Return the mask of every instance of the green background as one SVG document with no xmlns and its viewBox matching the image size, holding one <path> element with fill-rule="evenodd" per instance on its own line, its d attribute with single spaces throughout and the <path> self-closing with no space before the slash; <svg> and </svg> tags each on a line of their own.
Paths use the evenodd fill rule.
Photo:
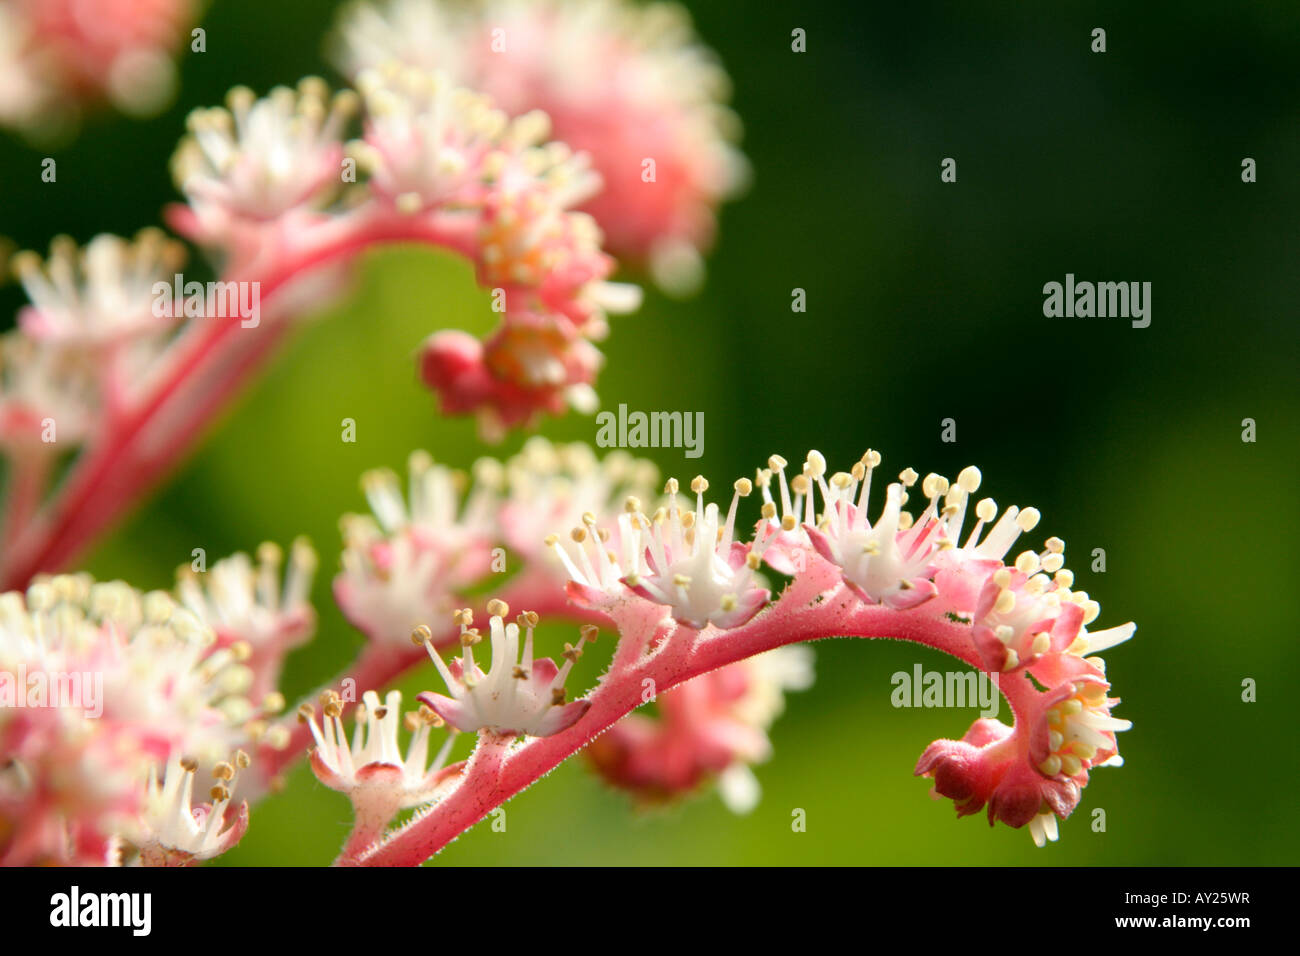
<svg viewBox="0 0 1300 956">
<path fill-rule="evenodd" d="M 712 793 L 641 815 L 573 760 L 508 805 L 506 833 L 478 825 L 438 858 L 445 864 L 1291 864 L 1296 863 L 1294 703 L 1298 658 L 1294 582 L 1297 308 L 1300 11 L 1291 3 L 1052 4 L 1038 12 L 1003 3 L 761 4 L 711 1 L 691 5 L 700 31 L 729 67 L 755 177 L 747 197 L 726 207 L 705 290 L 686 304 L 650 292 L 640 312 L 616 319 L 599 388 L 605 407 L 705 411 L 705 457 L 651 451 L 666 473 L 730 482 L 778 451 L 794 461 L 815 446 L 838 468 L 874 446 L 890 468 L 948 473 L 978 463 L 990 496 L 1042 509 L 1040 533 L 1065 537 L 1079 585 L 1103 603 L 1101 626 L 1136 620 L 1136 640 L 1107 654 L 1123 715 L 1137 725 L 1120 739 L 1127 767 L 1098 771 L 1058 844 L 1036 851 L 1027 835 L 954 816 L 910 770 L 929 740 L 963 733 L 975 713 L 892 708 L 890 674 L 949 666 L 937 653 L 893 642 L 827 641 L 817 645 L 817 687 L 794 697 L 772 732 L 776 756 L 757 770 L 765 795 L 752 816 L 734 818 Z M 361 644 L 328 597 L 341 513 L 364 509 L 356 478 L 368 466 L 400 466 L 415 446 L 460 466 L 485 452 L 468 420 L 442 421 L 414 377 L 412 353 L 435 328 L 487 329 L 491 315 L 465 264 L 419 249 L 392 249 L 367 259 L 352 296 L 304 330 L 173 480 L 86 560 L 95 573 L 160 587 L 197 546 L 214 556 L 306 532 L 322 551 L 320 636 L 291 659 L 286 685 L 291 696 L 334 674 Z M 58 183 L 39 182 L 41 148 L 2 138 L 3 235 L 41 250 L 53 234 L 133 233 L 175 198 L 166 165 L 188 109 L 217 102 L 237 82 L 261 90 L 329 69 L 320 51 L 334 4 L 227 1 L 206 13 L 207 52 L 184 57 L 178 105 L 147 123 L 99 116 L 58 157 Z M 248 837 L 221 864 L 317 864 L 330 860 L 348 830 L 348 803 L 299 769 L 286 791 L 255 808 Z M 1041 287 L 1070 271 L 1081 279 L 1153 282 L 1153 324 L 1139 331 L 1122 320 L 1044 319 Z M 594 420 L 574 416 L 542 426 L 550 438 L 594 440 Z M 587 655 L 574 689 L 594 680 L 604 651 Z M 1108 53 L 1089 52 L 1092 27 L 1107 28 Z M 957 184 L 939 182 L 941 158 L 958 160 Z M 357 444 L 339 442 L 343 417 L 357 419 Z M 1240 182 L 1244 156 L 1258 160 L 1258 183 Z M 0 289 L 5 316 L 22 301 L 13 285 Z M 807 290 L 808 312 L 791 314 L 792 288 Z M 957 444 L 940 442 L 940 421 L 957 420 Z M 792 28 L 807 30 L 808 52 L 790 52 Z M 1091 549 L 1105 548 L 1107 572 L 1089 571 Z M 1241 702 L 1243 678 L 1258 682 L 1258 703 Z M 791 832 L 792 809 L 807 811 L 807 833 Z M 437 686 L 433 673 L 417 673 L 404 689 Z M 1240 440 L 1245 417 L 1258 422 L 1258 442 Z M 1088 827 L 1095 807 L 1108 813 L 1104 834 Z"/>
</svg>

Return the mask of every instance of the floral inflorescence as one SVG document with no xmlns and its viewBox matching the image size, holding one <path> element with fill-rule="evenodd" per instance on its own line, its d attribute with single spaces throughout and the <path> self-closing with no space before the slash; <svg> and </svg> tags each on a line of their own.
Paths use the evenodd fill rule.
<svg viewBox="0 0 1300 956">
<path fill-rule="evenodd" d="M 713 502 L 707 478 L 662 483 L 651 462 L 533 438 L 511 459 L 481 458 L 465 473 L 416 451 L 402 476 L 380 468 L 361 477 L 370 515 L 344 515 L 334 601 L 366 640 L 351 674 L 291 709 L 278 688 L 286 656 L 314 636 L 316 553 L 305 539 L 207 563 L 201 548 L 168 593 L 59 573 L 164 474 L 298 320 L 339 296 L 352 262 L 377 243 L 420 242 L 468 260 L 499 321 L 483 339 L 453 328 L 433 332 L 418 350 L 418 372 L 446 414 L 471 414 L 490 440 L 571 408 L 592 411 L 609 316 L 639 307 L 640 289 L 613 280 L 616 255 L 676 294 L 698 287 L 720 204 L 746 180 L 724 74 L 677 7 L 602 0 L 387 0 L 348 8 L 334 50 L 351 87 L 334 92 L 318 77 L 259 95 L 238 86 L 223 106 L 193 111 L 171 167 L 184 202 L 168 210 L 169 225 L 219 266 L 217 283 L 186 283 L 183 245 L 157 228 L 15 255 L 12 267 L 31 300 L 0 340 L 0 450 L 8 461 L 0 583 L 0 863 L 190 865 L 231 850 L 249 827 L 249 807 L 305 749 L 317 780 L 351 800 L 355 821 L 340 864 L 417 863 L 579 749 L 604 780 L 646 804 L 679 798 L 713 781 L 732 810 L 752 809 L 761 789 L 753 767 L 772 756 L 768 732 L 790 692 L 812 686 L 810 640 L 841 635 L 906 638 L 939 649 L 999 680 L 1015 723 L 981 717 L 958 739 L 932 742 L 914 768 L 962 816 L 982 811 L 1046 844 L 1077 805 L 1095 767 L 1120 765 L 1116 735 L 1126 729 L 1099 654 L 1131 638 L 1134 624 L 1091 630 L 1101 606 L 1076 584 L 1059 537 L 1017 551 L 1040 513 L 978 497 L 980 470 L 883 478 L 877 451 L 836 472 L 816 450 L 796 468 L 778 454 Z M 136 107 L 142 77 L 159 75 L 189 5 L 153 0 L 108 44 L 75 28 L 66 3 L 0 2 L 0 121 L 27 123 L 52 105 L 106 94 Z M 427 660 L 444 682 L 403 712 L 401 692 L 380 688 Z M 616 634 L 596 686 L 575 694 L 573 668 L 602 632 Z M 542 618 L 571 621 L 579 635 L 554 658 L 538 653 Z M 474 740 L 468 760 L 451 761 L 458 734 Z"/>
<path fill-rule="evenodd" d="M 252 746 L 277 742 L 267 720 L 285 704 L 277 692 L 258 694 L 254 631 L 225 627 L 221 637 L 200 617 L 164 591 L 142 593 L 121 582 L 94 582 L 87 574 L 38 578 L 26 591 L 0 594 L 0 753 L 0 860 L 7 864 L 68 863 L 80 865 L 139 862 L 172 866 L 210 858 L 234 846 L 247 826 L 248 806 L 235 794 L 238 773 L 249 766 Z M 195 779 L 210 776 L 209 801 L 193 805 Z"/>
</svg>

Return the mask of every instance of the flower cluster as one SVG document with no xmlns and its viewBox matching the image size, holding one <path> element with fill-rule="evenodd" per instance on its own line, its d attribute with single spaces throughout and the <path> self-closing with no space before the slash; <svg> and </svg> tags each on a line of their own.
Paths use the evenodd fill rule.
<svg viewBox="0 0 1300 956">
<path fill-rule="evenodd" d="M 189 210 L 179 224 L 187 236 L 237 261 L 252 258 L 277 242 L 289 242 L 292 232 L 311 224 L 306 212 L 329 202 L 339 190 L 345 124 L 357 109 L 358 96 L 350 90 L 331 95 L 323 80 L 308 77 L 295 89 L 279 86 L 261 99 L 244 86 L 229 92 L 225 106 L 193 110 L 187 120 L 188 132 L 171 160 L 174 181 L 189 199 Z"/>
<path fill-rule="evenodd" d="M 81 250 L 68 236 L 54 239 L 47 260 L 30 251 L 14 256 L 12 267 L 32 303 L 19 311 L 16 328 L 0 339 L 0 353 L 4 358 L 4 374 L 0 391 L 0 438 L 8 455 L 40 456 L 71 447 L 106 425 L 108 417 L 130 403 L 137 380 L 174 331 L 177 316 L 154 309 L 153 284 L 170 276 L 183 260 L 182 246 L 156 229 L 143 229 L 133 241 L 105 234 L 96 237 Z"/>
<path fill-rule="evenodd" d="M 290 276 L 297 291 L 291 300 L 296 311 L 334 291 L 333 271 L 320 268 L 377 241 L 416 239 L 449 249 L 473 261 L 481 285 L 493 291 L 502 325 L 483 342 L 453 329 L 433 334 L 421 353 L 420 372 L 448 414 L 475 413 L 489 436 L 533 421 L 540 412 L 559 414 L 570 405 L 589 408 L 600 355 L 591 343 L 607 333 L 606 313 L 635 309 L 639 290 L 606 282 L 614 263 L 601 249 L 601 233 L 589 216 L 572 210 L 601 187 L 585 156 L 549 139 L 550 122 L 537 111 L 511 118 L 487 96 L 453 83 L 443 74 L 392 61 L 358 72 L 355 88 L 331 96 L 320 79 L 305 80 L 296 91 L 281 87 L 260 100 L 244 87 L 231 91 L 227 107 L 196 111 L 173 164 L 175 176 L 190 205 L 171 214 L 177 229 L 227 259 L 227 271 L 275 275 L 288 263 L 305 263 Z M 361 139 L 344 143 L 347 121 L 359 108 L 363 114 Z"/>
<path fill-rule="evenodd" d="M 167 212 L 174 230 L 203 247 L 223 268 L 219 281 L 184 280 L 181 244 L 150 228 L 131 241 L 103 234 L 79 250 L 67 237 L 54 241 L 48 261 L 28 251 L 14 257 L 14 267 L 33 303 L 20 313 L 17 330 L 0 339 L 0 443 L 9 457 L 22 456 L 20 491 L 7 503 L 6 534 L 15 547 L 5 555 L 0 582 L 15 587 L 65 563 L 164 474 L 277 343 L 290 320 L 339 295 L 351 262 L 376 243 L 418 241 L 470 259 L 501 323 L 482 341 L 454 329 L 433 333 L 419 353 L 419 373 L 448 414 L 474 414 L 488 438 L 572 407 L 592 410 L 608 314 L 635 310 L 641 298 L 638 287 L 607 281 L 615 262 L 601 249 L 602 233 L 590 216 L 574 209 L 601 188 L 587 156 L 549 139 L 550 122 L 538 111 L 511 117 L 486 96 L 456 85 L 444 76 L 394 62 L 360 72 L 356 89 L 332 93 L 315 77 L 260 97 L 243 87 L 231 91 L 226 107 L 195 110 L 172 162 L 174 178 L 187 201 Z M 49 460 L 84 441 L 87 446 L 58 496 L 50 496 Z M 351 119 L 362 112 L 361 138 L 347 141 Z M 100 480 L 108 467 L 119 477 L 111 484 Z"/>
<path fill-rule="evenodd" d="M 246 665 L 252 676 L 250 693 L 256 700 L 276 692 L 284 659 L 290 651 L 308 641 L 315 634 L 316 614 L 310 602 L 310 591 L 317 563 L 316 553 L 305 539 L 294 540 L 281 585 L 282 548 L 268 541 L 257 549 L 257 565 L 243 552 L 220 560 L 203 572 L 188 564 L 178 569 L 176 593 L 183 605 L 214 633 L 219 648 L 241 643 L 250 649 Z"/>
<path fill-rule="evenodd" d="M 518 623 L 504 623 L 509 607 L 500 600 L 489 601 L 491 654 L 489 670 L 485 672 L 474 658 L 473 647 L 483 640 L 468 609 L 457 609 L 453 617 L 460 630 L 461 656 L 445 662 L 434 646 L 432 630 L 424 624 L 412 629 L 410 642 L 424 649 L 445 681 L 450 696 L 430 691 L 418 695 L 419 707 L 401 719 L 412 735 L 404 758 L 398 740 L 401 693 L 391 690 L 382 703 L 376 691 L 367 691 L 354 714 L 355 731 L 349 745 L 342 719 L 344 700 L 333 690 L 322 693 L 320 724 L 311 703 L 299 707 L 299 720 L 307 725 L 315 743 L 310 756 L 311 769 L 323 784 L 348 796 L 354 808 L 354 829 L 343 854 L 352 861 L 364 858 L 386 839 L 385 830 L 400 810 L 416 808 L 416 821 L 461 784 L 465 765 L 447 763 L 457 733 L 480 734 L 502 741 L 524 736 L 549 737 L 569 728 L 589 710 L 589 700 L 565 701 L 564 683 L 585 642 L 596 638 L 596 627 L 585 625 L 577 645 L 565 644 L 563 666 L 547 658 L 534 658 L 534 632 L 539 616 L 532 612 L 520 613 Z M 427 757 L 431 730 L 446 726 L 449 733 L 431 763 Z"/>
<path fill-rule="evenodd" d="M 668 290 L 684 294 L 698 286 L 703 273 L 702 254 L 714 239 L 716 206 L 739 189 L 748 177 L 744 159 L 732 144 L 740 124 L 723 104 L 729 92 L 728 78 L 711 53 L 695 40 L 688 16 L 678 7 L 658 2 L 644 7 L 619 0 L 486 0 L 466 5 L 437 0 L 389 0 L 356 3 L 344 13 L 337 38 L 337 60 L 349 76 L 396 61 L 449 74 L 454 81 L 487 93 L 511 115 L 521 116 L 540 109 L 551 118 L 557 138 L 589 154 L 605 188 L 582 204 L 607 235 L 610 250 L 622 260 L 648 266 L 656 280 Z"/>
<path fill-rule="evenodd" d="M 436 330 L 419 350 L 418 371 L 446 414 L 474 416 L 488 439 L 571 409 L 592 411 L 609 315 L 637 309 L 641 289 L 609 280 L 616 263 L 603 247 L 608 233 L 628 261 L 646 260 L 663 283 L 682 289 L 697 280 L 719 200 L 739 182 L 743 162 L 727 140 L 730 115 L 721 105 L 726 78 L 674 8 L 592 4 L 489 4 L 482 20 L 417 4 L 352 10 L 340 49 L 355 88 L 332 93 L 318 77 L 259 96 L 243 86 L 232 90 L 224 107 L 195 110 L 173 159 L 173 176 L 186 201 L 167 210 L 169 226 L 204 249 L 221 270 L 214 282 L 184 280 L 178 244 L 149 229 L 132 242 L 101 235 L 79 253 L 68 239 L 57 241 L 47 264 L 28 252 L 15 261 L 33 302 L 15 333 L 0 342 L 0 443 L 27 456 L 4 519 L 11 548 L 0 566 L 0 586 L 22 587 L 36 574 L 63 568 L 163 476 L 280 342 L 292 318 L 312 313 L 341 294 L 356 258 L 376 244 L 419 241 L 470 260 L 500 322 L 481 339 L 455 329 Z M 137 26 L 154 39 L 171 32 L 184 6 L 164 0 L 124 0 L 112 38 L 135 50 Z M 0 3 L 5 27 L 34 17 L 60 38 L 90 27 L 58 1 L 45 4 Z M 0 30 L 0 71 L 6 96 L 24 97 L 25 73 L 15 67 L 32 45 L 24 29 Z M 482 58 L 468 42 L 489 20 L 511 35 L 510 56 Z M 57 494 L 49 494 L 54 442 L 87 443 Z M 115 75 L 136 72 L 145 60 L 112 52 Z M 410 55 L 446 42 L 466 55 Z M 88 70 L 102 64 L 98 49 L 79 59 Z"/>
<path fill-rule="evenodd" d="M 541 544 L 552 525 L 581 521 L 583 514 L 612 516 L 624 495 L 647 495 L 657 476 L 654 465 L 618 451 L 598 460 L 585 444 L 555 445 L 534 436 L 517 455 L 502 462 L 484 457 L 475 464 L 469 489 L 467 475 L 434 462 L 426 452 L 415 452 L 409 459 L 409 501 L 396 474 L 388 470 L 368 471 L 361 481 L 374 516 L 346 515 L 341 522 L 345 546 L 333 592 L 346 617 L 374 642 L 403 647 L 414 626 L 444 619 L 467 601 L 467 594 L 494 574 L 511 571 L 517 563 L 559 593 L 563 571 Z"/>
<path fill-rule="evenodd" d="M 678 480 L 670 478 L 665 487 L 668 503 L 647 517 L 638 498 L 630 495 L 617 525 L 618 548 L 606 547 L 614 531 L 599 527 L 594 515 L 584 516 L 584 526 L 574 527 L 567 542 L 552 534 L 547 540 L 572 578 L 570 597 L 595 609 L 604 609 L 621 599 L 624 584 L 629 591 L 656 604 L 669 606 L 676 621 L 697 630 L 711 624 L 723 629 L 747 622 L 771 597 L 757 573 L 766 541 L 757 541 L 754 547 L 734 539 L 738 501 L 752 492 L 752 481 L 738 479 L 724 525 L 717 504 L 704 504 L 703 497 L 709 482 L 699 475 L 691 483 L 697 498 L 697 510 L 687 511 L 678 504 Z"/>
<path fill-rule="evenodd" d="M 1039 847 L 1056 838 L 1096 767 L 1120 764 L 1116 734 L 1127 729 L 1098 654 L 1132 637 L 1133 624 L 1090 631 L 1101 606 L 1074 583 L 1059 537 L 1016 553 L 1040 513 L 975 497 L 983 478 L 973 466 L 950 478 L 903 469 L 871 504 L 882 456 L 871 450 L 841 472 L 812 450 L 796 473 L 781 455 L 732 484 L 729 503 L 710 502 L 707 478 L 662 484 L 650 462 L 532 439 L 512 459 L 479 459 L 468 475 L 413 453 L 406 482 L 384 469 L 361 478 L 372 515 L 345 515 L 335 602 L 368 640 L 356 672 L 373 685 L 358 702 L 331 689 L 287 718 L 279 683 L 286 656 L 313 636 L 315 551 L 301 539 L 285 555 L 276 545 L 180 569 L 173 594 L 43 572 L 64 567 L 172 465 L 299 317 L 338 294 L 360 254 L 380 242 L 421 242 L 467 259 L 500 321 L 482 340 L 453 328 L 432 333 L 419 350 L 418 371 L 445 413 L 474 415 L 488 439 L 570 408 L 592 411 L 609 315 L 638 308 L 640 289 L 611 281 L 615 253 L 676 294 L 699 286 L 719 204 L 746 179 L 724 74 L 676 6 L 607 0 L 385 0 L 351 5 L 337 34 L 337 57 L 352 87 L 334 93 L 317 77 L 261 95 L 239 86 L 221 107 L 193 111 L 171 167 L 185 201 L 169 210 L 169 224 L 219 264 L 219 282 L 183 282 L 181 245 L 156 229 L 16 255 L 13 266 L 31 301 L 0 341 L 0 450 L 9 460 L 0 557 L 0 626 L 0 863 L 189 865 L 230 850 L 249 826 L 248 805 L 309 742 L 314 775 L 352 801 L 356 821 L 340 863 L 419 863 L 479 817 L 583 747 L 600 776 L 644 802 L 670 800 L 715 780 L 730 807 L 745 812 L 759 797 L 752 766 L 771 755 L 768 731 L 789 692 L 811 685 L 811 654 L 796 642 L 844 634 L 915 639 L 998 676 L 1015 724 L 981 718 L 958 740 L 935 740 L 915 767 L 956 810 L 1027 829 Z M 172 50 L 192 10 L 178 0 L 114 0 L 98 18 L 70 0 L 0 0 L 0 121 L 29 125 L 96 96 L 144 109 L 147 92 L 166 91 Z M 620 636 L 598 684 L 574 700 L 565 686 L 575 664 L 604 628 Z M 446 684 L 403 715 L 401 694 L 381 686 L 427 656 Z M 555 660 L 534 654 L 540 615 L 573 618 L 581 636 Z M 448 763 L 459 732 L 476 740 L 468 761 Z M 80 452 L 49 493 L 68 449 Z M 775 596 L 769 574 L 792 579 Z M 758 516 L 742 514 L 757 490 Z M 430 759 L 434 730 L 447 735 Z"/>
<path fill-rule="evenodd" d="M 246 799 L 258 796 L 258 788 L 238 783 L 254 745 L 284 746 L 288 741 L 268 720 L 285 705 L 276 685 L 285 652 L 313 635 L 315 616 L 306 601 L 314 555 L 304 542 L 297 542 L 284 590 L 279 589 L 278 548 L 264 544 L 256 571 L 244 554 L 225 559 L 201 575 L 186 567 L 174 596 L 160 591 L 142 593 L 121 582 L 96 582 L 87 575 L 40 577 L 25 591 L 0 594 L 0 848 L 0 860 L 11 865 L 36 863 L 182 865 L 219 855 L 237 843 L 249 823 Z M 195 779 L 211 775 L 210 801 L 194 805 Z"/>
<path fill-rule="evenodd" d="M 76 117 L 78 110 L 87 103 L 106 98 L 123 111 L 144 116 L 156 112 L 169 102 L 175 87 L 175 69 L 172 58 L 197 10 L 191 0 L 99 0 L 91 5 L 75 0 L 0 0 L 0 123 L 40 132 Z"/>
<path fill-rule="evenodd" d="M 1056 837 L 1056 818 L 1070 814 L 1093 767 L 1118 762 L 1114 734 L 1131 726 L 1109 713 L 1118 700 L 1110 696 L 1102 659 L 1089 655 L 1127 640 L 1135 630 L 1132 624 L 1089 633 L 1101 607 L 1084 592 L 1072 590 L 1073 576 L 1064 567 L 1064 542 L 1050 537 L 1041 551 L 1022 551 L 1010 566 L 1003 563 L 1021 535 L 1038 525 L 1038 511 L 1013 506 L 1002 511 L 987 497 L 974 504 L 976 523 L 962 542 L 969 501 L 982 482 L 978 469 L 966 468 L 955 481 L 906 469 L 885 490 L 883 507 L 873 522 L 869 516 L 872 478 L 882 459 L 870 450 L 850 470 L 829 474 L 824 456 L 813 450 L 796 476 L 786 479 L 787 460 L 774 455 L 756 477 L 765 501 L 751 540 L 736 540 L 736 507 L 753 488 L 747 479 L 738 480 L 725 522 L 716 503 L 705 503 L 706 479 L 694 479 L 695 509 L 678 504 L 676 480 L 667 483 L 668 503 L 647 515 L 640 502 L 629 498 L 625 513 L 605 528 L 592 518 L 567 539 L 549 539 L 570 575 L 570 597 L 592 609 L 608 609 L 635 597 L 656 606 L 678 627 L 726 635 L 750 625 L 761 628 L 769 596 L 754 574 L 765 560 L 777 572 L 793 574 L 792 592 L 804 578 L 842 588 L 854 598 L 840 621 L 818 637 L 839 633 L 852 622 L 852 605 L 928 617 L 958 631 L 948 651 L 991 673 L 1013 673 L 1033 679 L 1003 683 L 1017 716 L 1015 727 L 979 720 L 962 741 L 937 741 L 922 757 L 916 773 L 934 778 L 936 792 L 955 800 L 960 815 L 988 806 L 990 817 L 1017 827 L 1029 824 L 1036 843 Z M 620 767 L 628 760 L 612 745 L 606 762 L 614 778 L 637 775 Z M 905 509 L 918 482 L 923 499 L 919 515 Z M 645 731 L 623 731 L 634 740 Z"/>
<path fill-rule="evenodd" d="M 246 694 L 251 675 L 244 665 L 248 650 L 240 644 L 217 650 L 212 633 L 164 592 L 141 593 L 121 583 L 97 583 L 83 575 L 39 579 L 25 592 L 0 594 L 0 704 L 0 751 L 6 755 L 0 781 L 0 859 L 15 865 L 44 861 L 80 864 L 118 862 L 131 847 L 155 860 L 183 855 L 199 859 L 227 849 L 243 830 L 238 814 L 223 831 L 230 803 L 228 792 L 202 807 L 191 809 L 192 776 L 207 767 L 225 791 L 227 761 L 247 736 L 242 726 L 256 714 Z M 159 767 L 166 767 L 164 783 L 158 783 Z"/>
</svg>

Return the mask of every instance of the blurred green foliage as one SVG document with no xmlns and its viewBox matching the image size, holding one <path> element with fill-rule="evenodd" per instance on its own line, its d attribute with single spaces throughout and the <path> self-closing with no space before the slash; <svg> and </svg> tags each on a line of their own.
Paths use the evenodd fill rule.
<svg viewBox="0 0 1300 956">
<path fill-rule="evenodd" d="M 667 473 L 731 481 L 778 451 L 795 460 L 816 446 L 835 464 L 881 448 L 887 467 L 947 472 L 978 463 L 990 496 L 1042 509 L 1041 533 L 1064 536 L 1080 585 L 1103 603 L 1102 625 L 1138 621 L 1137 639 L 1107 655 L 1124 716 L 1137 725 L 1121 739 L 1127 767 L 1098 771 L 1058 844 L 1036 851 L 1027 835 L 954 817 L 910 771 L 930 739 L 961 734 L 976 714 L 892 708 L 892 672 L 945 666 L 935 653 L 894 642 L 822 641 L 815 690 L 794 696 L 772 733 L 776 756 L 758 770 L 765 796 L 753 815 L 736 819 L 709 793 L 671 809 L 638 815 L 573 761 L 509 804 L 506 833 L 476 826 L 439 858 L 450 864 L 1295 864 L 1295 746 L 1288 722 L 1299 667 L 1294 609 L 1280 599 L 1294 587 L 1297 309 L 1300 12 L 1290 3 L 1053 4 L 1038 11 L 1001 3 L 760 5 L 712 0 L 692 6 L 701 32 L 729 67 L 756 177 L 747 198 L 726 208 L 705 291 L 685 304 L 650 295 L 640 313 L 616 319 L 599 388 L 606 407 L 705 411 L 706 456 L 689 462 L 670 450 L 653 454 Z M 328 596 L 341 513 L 364 508 L 356 477 L 368 466 L 401 466 L 412 447 L 459 466 L 486 452 L 467 420 L 442 421 L 415 379 L 412 353 L 438 327 L 487 328 L 491 314 L 466 265 L 422 249 L 390 249 L 368 258 L 350 298 L 306 328 L 181 472 L 87 561 L 94 572 L 157 588 L 196 546 L 214 556 L 307 532 L 322 551 L 320 638 L 290 660 L 287 691 L 300 693 L 339 670 L 360 644 Z M 134 232 L 175 198 L 165 167 L 188 108 L 216 102 L 237 82 L 259 90 L 327 69 L 319 49 L 334 3 L 222 0 L 206 15 L 207 52 L 183 59 L 181 102 L 148 123 L 101 116 L 60 152 L 57 185 L 39 183 L 40 149 L 6 138 L 0 161 L 6 187 L 0 233 L 38 249 L 55 233 Z M 225 864 L 315 864 L 330 860 L 348 829 L 348 804 L 299 768 L 285 792 L 257 807 L 249 834 Z M 1064 277 L 1153 282 L 1153 325 L 1141 331 L 1120 320 L 1044 320 L 1041 286 Z M 594 421 L 571 416 L 543 428 L 554 439 L 594 439 Z M 1089 31 L 1107 28 L 1108 53 L 1089 53 Z M 939 161 L 957 159 L 958 183 L 940 183 Z M 1258 160 L 1259 182 L 1240 182 L 1242 157 Z M 790 53 L 790 29 L 807 30 L 808 53 Z M 792 288 L 807 289 L 808 313 L 790 313 Z M 957 420 L 957 444 L 940 443 L 940 420 Z M 1107 573 L 1089 572 L 1091 549 L 1106 549 Z M 358 421 L 358 442 L 340 442 L 342 418 Z M 1244 417 L 1258 421 L 1258 443 L 1240 441 Z M 1258 703 L 1240 701 L 1245 677 L 1259 682 Z M 807 810 L 807 833 L 791 833 L 792 809 Z M 402 684 L 408 693 L 436 683 L 422 672 Z M 21 301 L 12 286 L 0 291 L 6 316 Z M 1107 811 L 1106 833 L 1088 827 L 1095 807 Z M 591 653 L 574 689 L 600 669 Z"/>
</svg>

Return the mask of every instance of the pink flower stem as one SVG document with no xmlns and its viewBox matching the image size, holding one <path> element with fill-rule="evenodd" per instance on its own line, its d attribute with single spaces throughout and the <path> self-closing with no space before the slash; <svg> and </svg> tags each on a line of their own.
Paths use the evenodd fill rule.
<svg viewBox="0 0 1300 956">
<path fill-rule="evenodd" d="M 54 459 L 48 448 L 37 448 L 26 454 L 13 455 L 10 460 L 11 466 L 9 485 L 6 490 L 3 523 L 3 551 L 7 552 L 31 520 L 46 492 Z"/>
<path fill-rule="evenodd" d="M 143 497 L 195 444 L 208 424 L 231 401 L 274 350 L 292 324 L 288 316 L 280 316 L 245 329 L 238 317 L 193 321 L 172 347 L 164 373 L 147 385 L 144 393 L 108 419 L 99 438 L 84 452 L 57 493 L 31 520 L 8 549 L 0 576 L 0 591 L 24 587 L 35 573 L 60 569 L 75 560 L 98 535 Z M 270 268 L 227 273 L 221 281 L 259 281 L 261 302 L 273 312 L 276 296 L 310 273 L 352 259 L 375 244 L 414 241 L 448 248 L 468 256 L 472 249 L 466 223 L 456 218 L 401 217 L 359 209 L 343 224 L 331 223 L 307 242 L 282 252 Z"/>
<path fill-rule="evenodd" d="M 533 739 L 511 751 L 491 774 L 477 774 L 472 762 L 456 790 L 415 823 L 396 833 L 361 861 L 364 866 L 417 866 L 498 806 L 545 775 L 610 726 L 642 704 L 643 681 L 651 680 L 657 694 L 709 671 L 783 645 L 836 636 L 901 639 L 935 648 L 983 670 L 966 625 L 948 620 L 934 602 L 905 612 L 864 603 L 837 581 L 818 594 L 818 587 L 828 584 L 826 567 L 818 567 L 790 586 L 778 601 L 745 625 L 726 631 L 707 629 L 701 633 L 679 626 L 653 653 L 631 666 L 609 672 L 589 698 L 592 707 L 576 724 L 555 736 Z M 1020 714 L 1036 691 L 1021 677 L 1001 688 L 1014 713 Z M 623 640 L 636 637 L 625 632 Z"/>
</svg>

